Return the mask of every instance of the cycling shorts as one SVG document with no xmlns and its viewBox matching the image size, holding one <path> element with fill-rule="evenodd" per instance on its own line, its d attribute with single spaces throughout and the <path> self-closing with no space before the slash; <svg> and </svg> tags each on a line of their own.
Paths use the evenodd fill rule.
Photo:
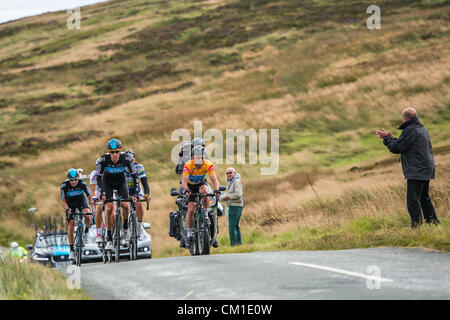
<svg viewBox="0 0 450 320">
<path fill-rule="evenodd" d="M 122 199 L 129 199 L 129 192 L 127 184 L 125 179 L 124 179 L 122 184 L 115 186 L 110 186 L 110 185 L 106 183 L 104 184 L 106 199 L 105 203 L 112 202 L 113 198 L 114 190 L 117 190 L 118 196 Z"/>
<path fill-rule="evenodd" d="M 90 209 L 90 208 L 87 197 L 85 196 L 83 196 L 80 201 L 71 203 L 67 202 L 68 206 L 71 210 L 72 213 L 76 212 L 77 208 L 79 212 L 82 212 L 85 208 Z M 74 215 L 72 214 L 67 214 L 66 212 L 66 217 L 67 221 L 75 220 L 74 219 Z"/>
<path fill-rule="evenodd" d="M 192 184 L 188 183 L 188 188 L 191 192 L 192 193 L 199 193 L 200 191 L 200 187 L 203 185 L 208 185 L 207 181 L 205 179 L 204 181 L 198 184 Z M 195 200 L 196 196 L 194 196 L 191 194 L 190 196 L 189 194 L 188 202 L 195 202 Z"/>
</svg>

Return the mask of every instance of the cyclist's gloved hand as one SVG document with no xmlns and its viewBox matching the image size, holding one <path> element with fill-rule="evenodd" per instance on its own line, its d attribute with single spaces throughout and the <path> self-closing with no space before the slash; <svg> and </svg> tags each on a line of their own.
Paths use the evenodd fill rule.
<svg viewBox="0 0 450 320">
<path fill-rule="evenodd" d="M 66 214 L 70 214 L 71 213 L 71 209 L 69 208 L 68 208 L 64 211 L 66 211 Z"/>
<path fill-rule="evenodd" d="M 215 192 L 216 196 L 220 196 L 221 195 L 221 191 L 219 190 L 214 190 L 214 194 Z"/>
</svg>

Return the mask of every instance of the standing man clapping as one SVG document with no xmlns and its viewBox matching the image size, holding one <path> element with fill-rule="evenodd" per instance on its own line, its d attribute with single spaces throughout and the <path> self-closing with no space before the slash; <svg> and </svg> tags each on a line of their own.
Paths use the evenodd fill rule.
<svg viewBox="0 0 450 320">
<path fill-rule="evenodd" d="M 402 113 L 403 124 L 398 128 L 403 130 L 399 138 L 395 138 L 391 133 L 384 130 L 377 130 L 376 133 L 378 137 L 383 139 L 383 142 L 392 153 L 397 154 L 401 154 L 401 160 L 403 173 L 407 182 L 407 205 L 411 220 L 411 225 L 413 228 L 422 224 L 422 212 L 427 223 L 439 224 L 433 204 L 429 195 L 429 185 L 430 179 L 434 179 L 435 175 L 435 166 L 429 134 L 427 130 L 418 119 L 416 110 L 413 108 L 405 108 Z"/>
</svg>

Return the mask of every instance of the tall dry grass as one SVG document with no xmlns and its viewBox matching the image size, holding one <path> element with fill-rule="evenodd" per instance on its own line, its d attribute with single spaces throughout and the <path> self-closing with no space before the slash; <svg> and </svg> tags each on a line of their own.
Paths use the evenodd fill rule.
<svg viewBox="0 0 450 320">
<path fill-rule="evenodd" d="M 20 262 L 6 258 L 0 258 L 0 299 L 17 300 L 81 300 L 90 299 L 87 295 L 80 290 L 76 289 L 69 289 L 65 279 L 62 274 L 55 270 L 37 264 L 33 264 L 25 262 Z"/>
<path fill-rule="evenodd" d="M 360 247 L 387 246 L 417 246 L 446 251 L 450 251 L 450 200 L 448 196 L 448 187 L 450 183 L 450 155 L 436 156 L 436 161 L 441 169 L 439 175 L 431 183 L 430 192 L 438 217 L 441 221 L 441 225 L 427 225 L 413 230 L 410 225 L 410 219 L 406 206 L 406 185 L 398 163 L 357 174 L 341 171 L 336 175 L 327 177 L 314 183 L 319 195 L 306 188 L 285 196 L 276 193 L 277 189 L 273 189 L 276 201 L 272 198 L 244 208 L 241 224 L 244 247 L 230 247 L 227 236 L 221 235 L 221 243 L 223 247 L 218 250 L 219 253 L 265 250 L 294 249 L 298 250 L 341 249 Z M 227 228 L 226 224 L 222 222 L 221 228 Z M 346 183 L 341 180 L 347 178 Z M 336 181 L 337 176 L 341 181 Z"/>
</svg>

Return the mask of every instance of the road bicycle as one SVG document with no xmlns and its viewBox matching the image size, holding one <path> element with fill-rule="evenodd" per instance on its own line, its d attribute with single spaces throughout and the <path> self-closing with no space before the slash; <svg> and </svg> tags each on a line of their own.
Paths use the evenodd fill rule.
<svg viewBox="0 0 450 320">
<path fill-rule="evenodd" d="M 203 208 L 202 197 L 217 197 L 216 193 L 191 193 L 190 195 L 195 198 L 196 208 L 194 218 L 193 238 L 189 248 L 191 255 L 206 255 L 210 254 L 210 247 L 216 239 L 217 231 L 217 213 L 213 216 L 209 217 L 209 213 Z M 184 225 L 183 206 L 185 206 L 188 200 L 186 196 L 180 193 L 174 188 L 170 191 L 172 196 L 178 196 L 181 201 L 179 207 L 182 207 L 175 213 L 171 213 L 171 218 L 176 217 L 172 222 L 172 226 L 169 226 L 169 235 L 172 234 L 172 236 L 182 241 L 186 242 L 186 231 Z M 213 203 L 214 211 L 218 203 L 217 198 Z M 220 187 L 219 191 L 225 191 L 226 187 Z"/>
<path fill-rule="evenodd" d="M 130 214 L 129 215 L 128 221 L 128 225 L 131 230 L 131 235 L 129 245 L 128 243 L 130 254 L 130 259 L 133 260 L 137 260 L 138 254 L 138 234 L 137 225 L 136 208 L 136 204 L 135 202 L 131 202 Z M 147 202 L 147 212 L 149 209 L 149 200 L 141 199 L 139 199 L 138 202 Z"/>
<path fill-rule="evenodd" d="M 74 240 L 74 247 L 75 263 L 77 266 L 81 266 L 82 260 L 82 250 L 84 246 L 83 234 L 85 229 L 84 218 L 84 216 L 93 214 L 91 213 L 93 212 L 80 213 L 78 209 L 76 209 L 76 210 L 72 215 L 74 216 L 76 225 L 76 230 Z"/>
</svg>

